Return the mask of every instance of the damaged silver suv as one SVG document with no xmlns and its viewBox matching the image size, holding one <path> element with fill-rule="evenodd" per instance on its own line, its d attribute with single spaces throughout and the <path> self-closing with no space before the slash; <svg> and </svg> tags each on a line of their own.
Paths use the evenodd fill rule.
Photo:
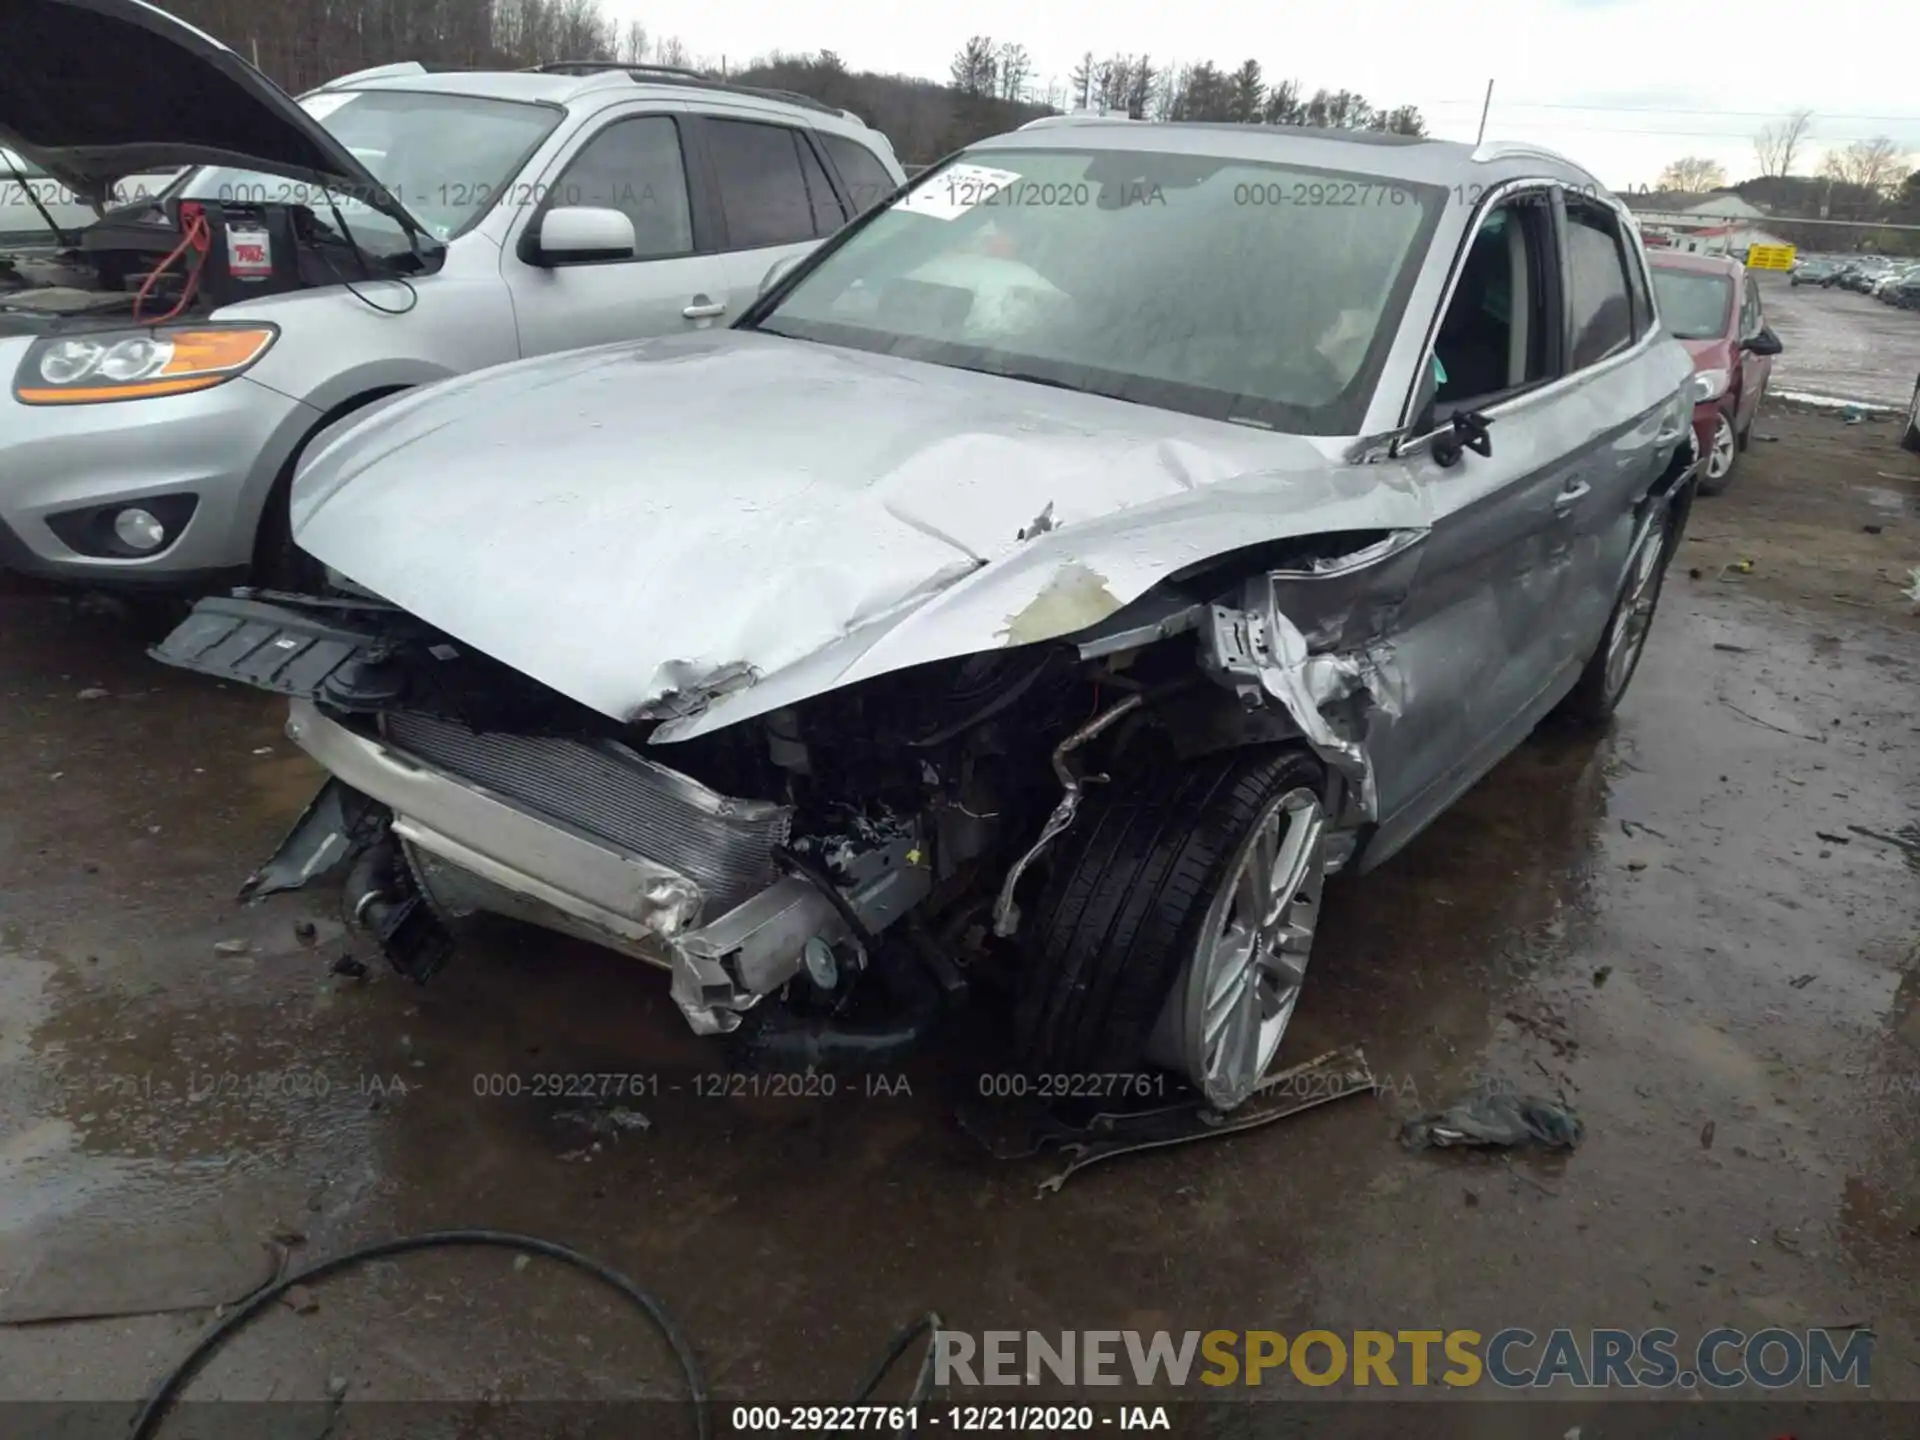
<svg viewBox="0 0 1920 1440">
<path fill-rule="evenodd" d="M 1007 975 L 1010 1043 L 1047 1073 L 1172 1071 L 1222 1110 L 1245 1101 L 1275 1058 L 1307 972 L 1324 877 L 1389 858 L 1553 710 L 1601 723 L 1633 674 L 1696 481 L 1687 352 L 1661 327 L 1634 227 L 1584 170 L 1541 150 L 1350 133 L 1063 120 L 980 142 L 779 275 L 734 327 L 523 361 L 390 399 L 326 438 L 293 487 L 295 538 L 333 577 L 328 593 L 207 600 L 157 651 L 165 661 L 293 696 L 289 734 L 334 777 L 249 891 L 259 895 L 345 868 L 351 912 L 416 977 L 444 963 L 466 918 L 492 911 L 579 935 L 671 970 L 671 993 L 696 1032 L 753 1035 L 823 1060 L 911 1038 L 962 973 Z"/>
</svg>

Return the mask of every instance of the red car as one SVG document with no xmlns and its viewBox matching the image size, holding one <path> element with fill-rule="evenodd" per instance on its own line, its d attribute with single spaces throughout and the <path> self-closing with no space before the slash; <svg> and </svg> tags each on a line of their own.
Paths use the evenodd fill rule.
<svg viewBox="0 0 1920 1440">
<path fill-rule="evenodd" d="M 1648 253 L 1661 320 L 1691 353 L 1695 367 L 1696 400 L 1694 426 L 1702 460 L 1698 489 L 1701 494 L 1716 494 L 1728 487 L 1739 453 L 1746 448 L 1753 421 L 1770 377 L 1772 357 L 1782 352 L 1782 343 L 1764 322 L 1758 285 L 1742 263 L 1730 258 L 1657 250 Z"/>
</svg>

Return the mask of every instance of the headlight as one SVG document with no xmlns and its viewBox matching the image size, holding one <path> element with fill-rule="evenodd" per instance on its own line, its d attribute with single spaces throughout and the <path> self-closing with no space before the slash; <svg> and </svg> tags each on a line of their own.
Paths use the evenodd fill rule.
<svg viewBox="0 0 1920 1440">
<path fill-rule="evenodd" d="M 208 388 L 241 374 L 261 357 L 278 337 L 276 327 L 255 325 L 164 328 L 134 332 L 101 332 L 42 339 L 29 350 L 14 380 L 14 395 L 23 403 L 41 405 L 92 403 L 169 395 Z"/>
<path fill-rule="evenodd" d="M 1694 398 L 1697 403 L 1716 400 L 1726 392 L 1730 378 L 1729 371 L 1722 369 L 1711 369 L 1696 372 L 1693 378 L 1694 390 Z"/>
</svg>

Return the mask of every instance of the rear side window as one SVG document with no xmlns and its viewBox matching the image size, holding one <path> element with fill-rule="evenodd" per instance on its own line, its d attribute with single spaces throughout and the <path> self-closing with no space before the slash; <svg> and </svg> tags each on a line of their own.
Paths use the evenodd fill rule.
<svg viewBox="0 0 1920 1440">
<path fill-rule="evenodd" d="M 837 230 L 847 217 L 819 159 L 804 137 L 796 133 L 794 137 L 808 194 L 815 236 L 826 236 Z"/>
<path fill-rule="evenodd" d="M 1595 364 L 1628 347 L 1633 341 L 1633 308 L 1615 222 L 1604 209 L 1568 202 L 1567 257 L 1572 323 L 1572 366 L 1577 369 Z"/>
<path fill-rule="evenodd" d="M 862 214 L 896 189 L 894 178 L 874 153 L 856 141 L 839 135 L 820 132 L 819 138 L 843 181 L 854 213 Z"/>
<path fill-rule="evenodd" d="M 810 240 L 816 237 L 815 215 L 801 161 L 801 138 L 784 126 L 740 121 L 709 119 L 707 132 L 731 250 L 745 250 Z"/>
<path fill-rule="evenodd" d="M 587 142 L 549 193 L 553 205 L 611 208 L 626 214 L 633 221 L 636 237 L 636 259 L 656 259 L 691 254 L 693 247 L 690 207 L 678 127 L 670 117 L 652 116 L 616 121 Z"/>
</svg>

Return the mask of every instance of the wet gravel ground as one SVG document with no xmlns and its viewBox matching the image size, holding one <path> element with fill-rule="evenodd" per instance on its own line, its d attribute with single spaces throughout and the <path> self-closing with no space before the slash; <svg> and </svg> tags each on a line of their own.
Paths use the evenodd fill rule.
<svg viewBox="0 0 1920 1440">
<path fill-rule="evenodd" d="M 1907 407 L 1920 374 L 1920 312 L 1901 310 L 1860 294 L 1836 288 L 1792 287 L 1784 275 L 1756 272 L 1761 278 L 1763 311 L 1787 348 L 1774 362 L 1773 390 L 1791 390 L 1903 408 Z"/>
<path fill-rule="evenodd" d="M 1754 447 L 1730 496 L 1700 503 L 1624 712 L 1602 740 L 1537 735 L 1380 873 L 1328 887 L 1319 948 L 1286 1054 L 1362 1045 L 1384 1087 L 1245 1136 L 1112 1161 L 1037 1199 L 1045 1162 L 994 1162 L 959 1130 L 933 1070 L 909 1066 L 896 1093 L 792 1098 L 701 1093 L 718 1057 L 685 1033 L 660 974 L 582 945 L 501 926 L 423 989 L 374 966 L 362 979 L 329 972 L 344 946 L 334 893 L 284 896 L 243 912 L 232 891 L 300 811 L 317 775 L 280 734 L 280 703 L 155 666 L 141 652 L 165 617 L 100 615 L 59 596 L 0 595 L 0 1286 L 0 1302 L 104 1308 L 212 1284 L 239 1293 L 271 1236 L 308 1258 L 410 1230 L 484 1224 L 564 1239 L 641 1278 L 674 1308 L 723 1397 L 818 1402 L 844 1397 L 894 1327 L 931 1306 L 961 1329 L 1672 1328 L 1689 1341 L 1718 1326 L 1871 1325 L 1877 1336 L 1873 1396 L 1920 1401 L 1920 626 L 1898 603 L 1835 602 L 1822 578 L 1790 591 L 1723 583 L 1696 555 L 1774 532 L 1778 504 L 1826 486 L 1833 508 L 1795 520 L 1806 532 L 1911 548 L 1920 472 L 1879 427 L 1779 416 L 1786 441 Z M 277 1309 L 214 1362 L 192 1393 L 229 1399 L 442 1398 L 671 1395 L 679 1382 L 663 1349 L 615 1300 L 560 1271 L 484 1254 L 412 1257 L 327 1284 L 306 1313 Z M 206 1326 L 206 1311 L 0 1328 L 0 1399 L 131 1399 Z M 1587 1139 L 1570 1157 L 1409 1154 L 1394 1141 L 1397 1120 L 1487 1083 L 1564 1096 L 1584 1118 Z M 543 1076 L 641 1076 L 626 1099 L 586 1105 Z M 1863 539 L 1857 478 L 1870 470 L 1905 509 Z M 1836 576 L 1853 551 L 1817 552 Z"/>
</svg>

